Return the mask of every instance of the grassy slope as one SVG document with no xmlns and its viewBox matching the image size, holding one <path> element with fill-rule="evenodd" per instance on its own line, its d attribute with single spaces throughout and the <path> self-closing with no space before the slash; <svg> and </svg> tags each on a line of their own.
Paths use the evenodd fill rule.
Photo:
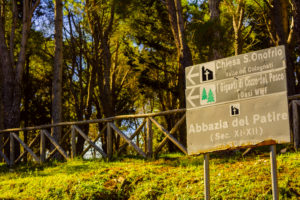
<svg viewBox="0 0 300 200">
<path fill-rule="evenodd" d="M 109 163 L 101 161 L 86 161 L 78 160 L 65 163 L 54 163 L 46 165 L 41 165 L 19 166 L 12 170 L 4 166 L 0 166 L 0 199 L 118 199 L 203 199 L 203 156 L 196 157 L 188 156 L 171 155 L 171 157 L 161 159 L 154 161 L 146 161 L 139 159 L 123 159 L 123 160 Z M 244 158 L 239 156 L 220 158 L 220 156 L 211 158 L 210 163 L 211 185 L 211 191 L 212 199 L 272 199 L 270 171 L 270 163 L 268 154 L 257 156 L 251 156 Z M 300 199 L 300 152 L 279 155 L 277 158 L 279 177 L 280 199 Z"/>
</svg>

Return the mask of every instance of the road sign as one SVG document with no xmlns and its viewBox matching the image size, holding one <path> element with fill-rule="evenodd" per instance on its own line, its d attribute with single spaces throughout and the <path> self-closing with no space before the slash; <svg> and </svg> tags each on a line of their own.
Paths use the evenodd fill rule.
<svg viewBox="0 0 300 200">
<path fill-rule="evenodd" d="M 252 145 L 281 143 L 290 142 L 289 123 L 287 96 L 285 53 L 284 46 L 280 46 L 218 60 L 190 67 L 186 69 L 186 94 L 187 116 L 187 130 L 188 154 L 194 154 Z"/>
<path fill-rule="evenodd" d="M 187 145 L 189 154 L 195 154 L 239 147 L 252 145 L 282 143 L 290 142 L 289 127 L 286 92 L 282 92 L 282 93 L 265 96 L 264 98 L 256 98 L 217 105 L 218 106 L 209 106 L 199 109 L 187 110 L 187 132 L 188 130 Z"/>
<path fill-rule="evenodd" d="M 212 81 L 219 80 L 251 74 L 280 68 L 285 67 L 285 53 L 284 46 L 277 46 L 279 47 L 274 47 L 257 51 L 226 58 L 201 64 L 186 68 L 186 86 L 187 88 Z"/>
<path fill-rule="evenodd" d="M 279 70 L 269 70 L 269 71 L 231 78 L 202 84 L 192 87 L 186 88 L 186 99 L 187 97 L 186 105 L 187 109 L 194 109 L 203 106 L 207 105 L 223 103 L 232 101 L 245 99 L 267 95 L 280 92 L 286 91 L 286 73 L 284 68 L 280 68 Z"/>
</svg>

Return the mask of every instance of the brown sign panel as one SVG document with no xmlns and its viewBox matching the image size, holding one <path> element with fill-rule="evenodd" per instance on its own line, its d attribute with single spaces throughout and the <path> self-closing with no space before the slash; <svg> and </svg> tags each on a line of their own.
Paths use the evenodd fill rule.
<svg viewBox="0 0 300 200">
<path fill-rule="evenodd" d="M 228 149 L 232 149 L 238 147 L 248 146 L 261 144 L 282 143 L 290 142 L 289 125 L 289 119 L 287 107 L 287 97 L 285 92 L 264 96 L 264 98 L 256 98 L 211 106 L 190 110 L 187 111 L 187 143 L 189 155 Z"/>
</svg>

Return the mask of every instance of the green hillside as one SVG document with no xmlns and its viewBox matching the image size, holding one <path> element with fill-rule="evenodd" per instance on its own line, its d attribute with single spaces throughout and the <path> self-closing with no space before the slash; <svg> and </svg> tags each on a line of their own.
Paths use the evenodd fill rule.
<svg viewBox="0 0 300 200">
<path fill-rule="evenodd" d="M 89 161 L 77 160 L 64 163 L 53 163 L 46 165 L 41 165 L 33 164 L 25 166 L 17 166 L 12 170 L 3 165 L 0 168 L 0 199 L 204 199 L 203 190 L 203 156 L 184 156 L 177 154 L 171 154 L 154 161 L 147 161 L 137 158 L 125 158 L 112 162 L 106 162 L 99 160 Z M 266 152 L 259 155 L 249 155 L 245 157 L 236 154 L 229 156 L 225 154 L 215 154 L 211 156 L 210 164 L 211 182 L 211 191 L 212 199 L 272 199 L 269 155 Z M 300 199 L 300 152 L 292 153 L 280 154 L 277 158 L 279 177 L 279 187 L 280 199 Z"/>
</svg>

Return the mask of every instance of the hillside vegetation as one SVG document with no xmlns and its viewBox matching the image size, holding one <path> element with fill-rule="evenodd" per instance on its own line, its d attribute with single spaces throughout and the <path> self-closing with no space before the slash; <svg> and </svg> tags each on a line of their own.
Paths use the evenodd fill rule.
<svg viewBox="0 0 300 200">
<path fill-rule="evenodd" d="M 17 166 L 11 169 L 4 165 L 0 166 L 0 199 L 204 199 L 203 191 L 204 187 L 203 172 L 203 156 L 185 156 L 178 154 L 171 154 L 152 161 L 147 161 L 137 158 L 124 158 L 111 162 L 106 162 L 102 160 L 94 160 L 90 161 L 80 160 L 76 160 L 64 163 L 50 163 L 42 165 L 34 164 Z M 237 154 L 229 156 L 224 154 L 217 154 L 211 155 L 210 165 L 211 183 L 211 191 L 212 199 L 272 199 L 271 179 L 270 170 L 270 162 L 268 153 L 260 153 L 260 155 L 250 155 L 243 157 Z M 300 199 L 300 152 L 296 153 L 289 153 L 278 155 L 277 160 L 279 176 L 279 187 L 280 199 Z"/>
</svg>

